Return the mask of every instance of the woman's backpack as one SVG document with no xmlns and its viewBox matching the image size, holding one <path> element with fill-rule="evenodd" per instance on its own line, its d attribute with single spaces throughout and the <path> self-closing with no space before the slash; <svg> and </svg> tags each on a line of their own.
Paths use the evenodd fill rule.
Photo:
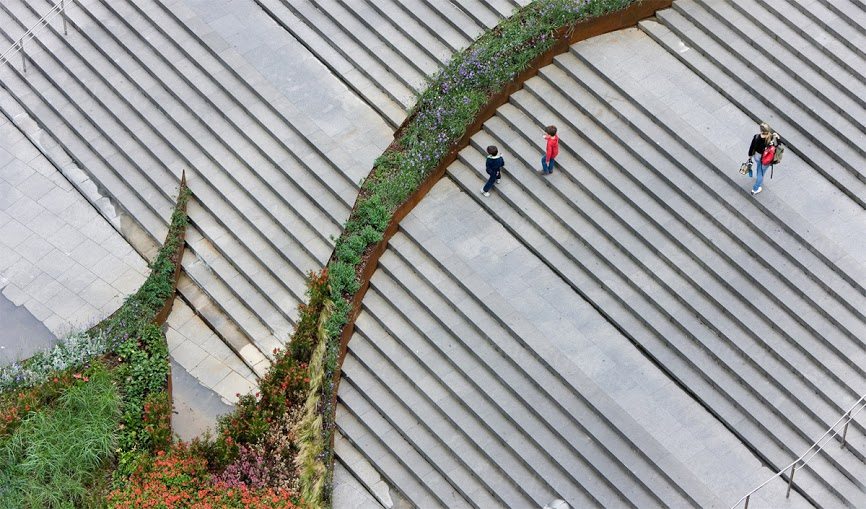
<svg viewBox="0 0 866 509">
<path fill-rule="evenodd" d="M 776 150 L 776 144 L 768 144 L 765 148 L 762 154 L 761 159 L 761 164 L 765 166 L 772 165 L 775 158 Z"/>
<path fill-rule="evenodd" d="M 773 165 L 779 164 L 782 160 L 785 149 L 784 145 L 780 143 L 777 143 L 773 159 L 771 163 Z"/>
</svg>

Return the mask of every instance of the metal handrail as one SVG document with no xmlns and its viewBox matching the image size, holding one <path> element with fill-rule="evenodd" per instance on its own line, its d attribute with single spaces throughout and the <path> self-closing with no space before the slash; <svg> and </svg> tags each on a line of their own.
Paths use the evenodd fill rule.
<svg viewBox="0 0 866 509">
<path fill-rule="evenodd" d="M 63 22 L 64 35 L 68 35 L 67 27 L 66 0 L 60 0 L 60 3 L 56 4 L 31 27 L 0 56 L 0 65 L 7 63 L 19 50 L 21 54 L 23 72 L 27 72 L 27 67 L 26 62 L 27 58 L 24 43 L 34 38 L 39 30 L 48 25 L 53 18 L 60 14 Z"/>
<path fill-rule="evenodd" d="M 795 472 L 803 467 L 834 438 L 839 435 L 839 431 L 835 428 L 844 421 L 844 425 L 842 429 L 842 438 L 840 447 L 845 447 L 848 427 L 851 420 L 866 407 L 866 394 L 864 394 L 804 453 L 790 464 L 782 469 L 737 501 L 730 509 L 736 509 L 741 503 L 745 502 L 743 509 L 748 509 L 750 497 L 773 480 L 781 476 L 786 472 L 790 471 L 786 495 L 788 499 L 793 485 Z"/>
</svg>

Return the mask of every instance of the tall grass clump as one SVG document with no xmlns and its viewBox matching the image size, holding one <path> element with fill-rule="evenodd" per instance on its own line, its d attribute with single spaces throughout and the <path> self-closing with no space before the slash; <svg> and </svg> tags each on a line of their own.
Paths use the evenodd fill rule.
<svg viewBox="0 0 866 509">
<path fill-rule="evenodd" d="M 80 506 L 90 499 L 89 488 L 104 471 L 104 467 L 111 461 L 117 441 L 117 424 L 120 413 L 120 397 L 109 372 L 103 364 L 95 362 L 91 369 L 75 378 L 75 382 L 60 395 L 54 405 L 30 414 L 10 437 L 0 440 L 0 508 L 54 508 Z"/>
</svg>

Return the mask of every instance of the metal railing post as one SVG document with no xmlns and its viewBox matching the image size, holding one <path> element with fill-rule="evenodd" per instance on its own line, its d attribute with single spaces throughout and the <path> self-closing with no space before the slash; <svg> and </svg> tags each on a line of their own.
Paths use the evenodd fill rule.
<svg viewBox="0 0 866 509">
<path fill-rule="evenodd" d="M 789 478 L 789 482 L 788 487 L 786 493 L 786 499 L 789 498 L 791 490 L 794 480 L 794 475 L 796 471 L 796 462 L 791 466 L 791 470 Z"/>
<path fill-rule="evenodd" d="M 67 17 L 65 9 L 65 0 L 61 0 L 61 18 L 62 16 L 64 35 L 68 35 L 67 26 Z"/>
<path fill-rule="evenodd" d="M 748 509 L 749 502 L 750 498 L 751 495 L 747 495 L 745 499 L 744 509 Z"/>
<path fill-rule="evenodd" d="M 851 420 L 849 416 L 850 412 L 850 409 L 845 415 L 846 419 L 847 419 L 844 425 L 843 429 L 842 438 L 842 442 L 840 447 L 845 447 L 846 443 L 846 439 L 847 431 L 850 421 Z"/>
<path fill-rule="evenodd" d="M 26 59 L 26 52 L 24 46 L 24 42 L 23 38 L 19 40 L 20 51 L 21 49 L 22 64 L 23 72 L 25 73 L 27 72 Z"/>
</svg>

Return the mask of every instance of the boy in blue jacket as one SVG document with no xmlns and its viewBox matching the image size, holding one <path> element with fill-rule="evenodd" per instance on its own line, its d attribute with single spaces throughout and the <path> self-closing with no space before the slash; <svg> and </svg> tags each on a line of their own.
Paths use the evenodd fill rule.
<svg viewBox="0 0 866 509">
<path fill-rule="evenodd" d="M 489 191 L 493 188 L 495 183 L 501 178 L 501 171 L 504 166 L 504 160 L 500 154 L 499 156 L 497 147 L 492 145 L 487 147 L 486 171 L 489 176 L 487 181 L 481 191 L 484 196 L 489 196 Z"/>
</svg>

